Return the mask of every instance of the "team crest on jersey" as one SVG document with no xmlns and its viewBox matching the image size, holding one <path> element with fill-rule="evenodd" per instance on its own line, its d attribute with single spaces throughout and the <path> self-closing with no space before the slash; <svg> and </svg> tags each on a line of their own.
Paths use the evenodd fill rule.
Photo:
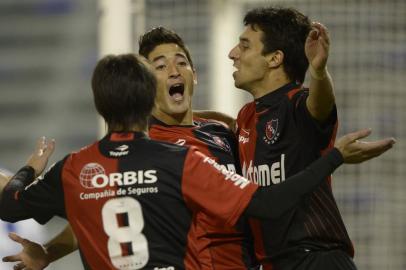
<svg viewBox="0 0 406 270">
<path fill-rule="evenodd" d="M 278 128 L 278 119 L 272 119 L 272 120 L 267 122 L 265 128 L 265 135 L 263 138 L 266 144 L 274 144 L 277 140 L 278 139 L 280 134 Z"/>
<path fill-rule="evenodd" d="M 91 189 L 95 188 L 92 183 L 93 176 L 105 174 L 105 170 L 100 164 L 96 163 L 87 163 L 82 169 L 80 173 L 79 178 L 81 184 L 84 188 Z"/>
<path fill-rule="evenodd" d="M 230 146 L 226 140 L 224 140 L 221 138 L 217 136 L 214 136 L 212 137 L 214 142 L 219 146 L 224 149 L 228 151 L 230 151 Z"/>
</svg>

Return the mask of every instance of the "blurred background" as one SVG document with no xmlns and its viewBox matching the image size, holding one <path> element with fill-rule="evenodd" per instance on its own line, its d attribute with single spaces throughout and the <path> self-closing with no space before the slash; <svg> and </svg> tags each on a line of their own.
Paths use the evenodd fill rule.
<svg viewBox="0 0 406 270">
<path fill-rule="evenodd" d="M 93 104 L 90 85 L 91 72 L 97 60 L 106 53 L 137 52 L 138 36 L 151 27 L 162 25 L 178 32 L 189 46 L 198 74 L 198 85 L 195 91 L 194 108 L 219 110 L 235 116 L 244 103 L 250 100 L 249 96 L 233 86 L 231 61 L 227 57 L 229 50 L 234 46 L 243 27 L 242 18 L 246 11 L 257 6 L 278 5 L 297 8 L 312 19 L 322 22 L 330 29 L 331 49 L 328 66 L 333 77 L 340 122 L 339 135 L 360 128 L 369 127 L 373 129 L 371 140 L 393 135 L 397 140 L 396 146 L 392 151 L 377 159 L 359 166 L 344 166 L 335 173 L 333 180 L 335 196 L 356 249 L 355 260 L 360 270 L 406 270 L 406 182 L 403 178 L 406 173 L 406 151 L 405 147 L 406 123 L 406 54 L 406 0 L 305 0 L 289 1 L 217 0 L 0 0 L 0 167 L 15 171 L 25 162 L 39 136 L 45 135 L 57 139 L 57 149 L 52 161 L 60 160 L 64 155 L 96 140 L 103 132 L 103 126 L 97 116 Z M 30 221 L 13 224 L 0 223 L 0 257 L 11 254 L 20 248 L 5 235 L 9 231 L 15 231 L 30 239 L 43 242 L 62 230 L 66 222 L 55 217 L 48 225 L 42 227 Z M 48 269 L 83 269 L 78 254 L 74 253 L 48 267 Z M 0 270 L 12 268 L 12 264 L 0 263 Z"/>
</svg>

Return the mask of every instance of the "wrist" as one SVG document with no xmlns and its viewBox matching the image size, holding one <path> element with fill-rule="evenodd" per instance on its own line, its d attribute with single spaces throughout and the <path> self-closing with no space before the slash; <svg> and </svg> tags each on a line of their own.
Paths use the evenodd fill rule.
<svg viewBox="0 0 406 270">
<path fill-rule="evenodd" d="M 309 66 L 309 70 L 311 77 L 312 78 L 316 80 L 324 80 L 327 76 L 328 74 L 327 67 L 323 68 L 324 69 L 318 70 L 314 69 L 310 64 Z"/>
<path fill-rule="evenodd" d="M 55 255 L 52 254 L 52 250 L 53 249 L 49 250 L 49 246 L 47 244 L 43 244 L 45 245 L 42 245 L 45 257 L 43 258 L 43 262 L 47 265 L 48 265 L 52 262 L 56 260 Z"/>
</svg>

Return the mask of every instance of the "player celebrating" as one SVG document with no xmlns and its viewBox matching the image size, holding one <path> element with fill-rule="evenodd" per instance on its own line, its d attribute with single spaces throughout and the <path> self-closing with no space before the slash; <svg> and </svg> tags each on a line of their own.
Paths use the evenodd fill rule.
<svg viewBox="0 0 406 270">
<path fill-rule="evenodd" d="M 294 9 L 269 7 L 251 10 L 245 15 L 244 22 L 246 28 L 240 36 L 238 44 L 230 51 L 229 58 L 233 60 L 235 86 L 251 93 L 255 100 L 245 105 L 238 114 L 236 127 L 239 143 L 240 160 L 244 176 L 262 186 L 272 186 L 281 183 L 288 177 L 300 171 L 330 148 L 334 141 L 337 129 L 337 115 L 331 79 L 326 67 L 329 51 L 329 36 L 326 27 L 319 23 L 311 23 L 307 17 Z M 332 193 L 330 178 L 326 178 L 323 184 L 305 200 L 300 207 L 295 208 L 278 220 L 250 220 L 251 226 L 254 233 L 256 255 L 265 270 L 312 269 L 356 269 L 352 259 L 354 252 L 353 248 Z M 308 66 L 310 73 L 310 86 L 307 90 L 302 86 Z M 221 115 L 221 119 L 227 116 Z"/>
<path fill-rule="evenodd" d="M 149 135 L 153 139 L 184 145 L 189 145 L 197 147 L 199 151 L 215 160 L 229 170 L 240 174 L 237 149 L 235 135 L 222 124 L 204 119 L 192 119 L 192 113 L 191 100 L 196 82 L 196 76 L 189 50 L 185 45 L 182 39 L 174 32 L 162 27 L 157 27 L 146 33 L 141 37 L 139 43 L 140 53 L 151 61 L 157 77 L 157 95 L 155 99 L 155 103 L 149 123 Z M 188 244 L 196 253 L 202 269 L 226 269 L 243 270 L 249 268 L 252 264 L 252 248 L 248 247 L 243 234 L 246 219 L 240 219 L 238 226 L 219 226 L 215 223 L 204 212 L 200 212 L 195 218 L 193 225 L 189 234 Z M 71 230 L 67 227 L 61 234 L 45 245 L 47 250 L 48 256 L 38 260 L 38 265 L 45 265 L 75 250 L 75 245 L 65 243 L 75 243 L 74 236 L 70 234 Z"/>
<path fill-rule="evenodd" d="M 392 147 L 394 140 L 388 139 L 369 144 L 361 143 L 356 140 L 368 135 L 369 131 L 361 131 L 345 137 L 337 144 L 337 148 L 330 151 L 307 169 L 274 188 L 258 189 L 256 185 L 222 167 L 213 160 L 191 148 L 171 145 L 150 140 L 144 134 L 148 115 L 152 108 L 155 95 L 156 81 L 147 63 L 132 55 L 108 56 L 99 61 L 92 78 L 92 85 L 96 107 L 108 124 L 109 133 L 99 141 L 67 156 L 56 164 L 39 180 L 30 185 L 33 179 L 43 171 L 54 148 L 54 143 L 45 139 L 39 141 L 35 152 L 28 162 L 9 182 L 4 189 L 0 205 L 0 217 L 9 221 L 15 221 L 32 217 L 43 224 L 56 214 L 68 219 L 77 237 L 84 259 L 84 266 L 89 269 L 151 269 L 155 268 L 178 269 L 200 269 L 199 262 L 192 256 L 193 252 L 187 244 L 189 231 L 195 214 L 202 210 L 220 224 L 234 225 L 242 214 L 259 218 L 277 218 L 290 208 L 295 206 L 303 197 L 320 184 L 325 176 L 329 174 L 343 161 L 349 163 L 360 162 L 378 155 Z"/>
</svg>

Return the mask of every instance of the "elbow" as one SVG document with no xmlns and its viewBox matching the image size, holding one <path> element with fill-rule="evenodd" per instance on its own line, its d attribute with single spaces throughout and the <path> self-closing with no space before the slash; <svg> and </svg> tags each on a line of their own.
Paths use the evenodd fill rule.
<svg viewBox="0 0 406 270">
<path fill-rule="evenodd" d="M 4 191 L 0 200 L 0 219 L 6 222 L 14 223 L 21 220 L 21 218 L 18 218 L 17 214 L 18 212 L 16 208 L 15 207 L 15 201 L 13 196 L 6 191 Z"/>
<path fill-rule="evenodd" d="M 3 221 L 13 223 L 17 222 L 19 220 L 17 220 L 11 216 L 9 212 L 7 210 L 3 205 L 3 203 L 1 203 L 0 206 L 0 219 Z"/>
</svg>

